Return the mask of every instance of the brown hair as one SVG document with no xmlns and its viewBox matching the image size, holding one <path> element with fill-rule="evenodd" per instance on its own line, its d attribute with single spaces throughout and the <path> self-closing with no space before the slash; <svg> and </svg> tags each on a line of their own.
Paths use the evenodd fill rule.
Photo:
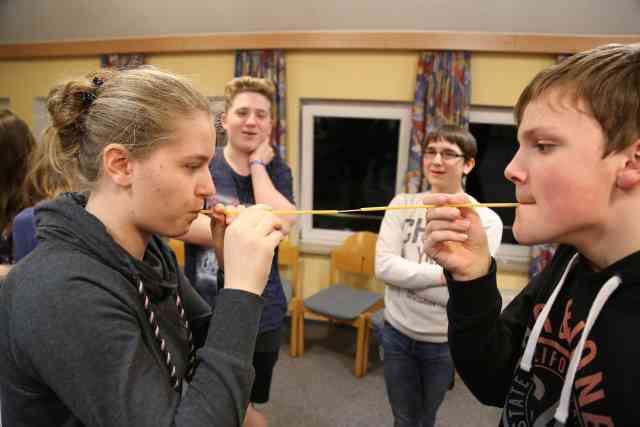
<svg viewBox="0 0 640 427">
<path fill-rule="evenodd" d="M 106 145 L 113 143 L 123 144 L 134 157 L 144 158 L 160 143 L 166 141 L 176 118 L 189 115 L 199 111 L 210 113 L 209 104 L 206 98 L 185 78 L 146 66 L 134 69 L 100 71 L 54 87 L 49 94 L 47 105 L 52 121 L 50 135 L 57 143 L 53 144 L 50 160 L 53 167 L 65 176 L 70 176 L 77 170 L 81 176 L 83 184 L 90 188 L 101 175 L 102 151 Z"/>
<path fill-rule="evenodd" d="M 459 126 L 451 124 L 446 124 L 438 127 L 428 134 L 425 138 L 422 148 L 422 154 L 426 150 L 429 144 L 436 141 L 446 141 L 457 145 L 461 150 L 465 160 L 474 159 L 477 153 L 477 143 L 475 137 L 467 130 Z"/>
<path fill-rule="evenodd" d="M 549 90 L 559 88 L 566 91 L 574 103 L 581 101 L 585 102 L 590 114 L 597 120 L 607 138 L 604 155 L 621 150 L 638 138 L 640 134 L 640 44 L 625 45 L 619 44 L 609 44 L 576 54 L 538 73 L 520 95 L 514 111 L 516 122 L 521 123 L 524 112 L 528 104 Z"/>
<path fill-rule="evenodd" d="M 1 110 L 0 115 L 0 147 L 2 154 L 0 158 L 0 233 L 10 224 L 17 213 L 28 206 L 24 196 L 23 185 L 31 152 L 36 145 L 33 135 L 25 122 L 9 110 Z"/>
<path fill-rule="evenodd" d="M 45 133 L 42 141 L 32 153 L 30 163 L 30 169 L 26 176 L 24 183 L 25 196 L 29 205 L 34 205 L 43 200 L 51 199 L 59 194 L 67 191 L 71 191 L 74 187 L 73 183 L 77 173 L 71 164 L 61 170 L 51 162 L 57 141 L 53 135 L 50 127 Z"/>
<path fill-rule="evenodd" d="M 275 95 L 276 89 L 274 83 L 271 81 L 266 79 L 247 76 L 241 76 L 233 79 L 226 84 L 224 93 L 225 99 L 225 111 L 229 111 L 233 102 L 233 101 L 238 94 L 246 92 L 252 92 L 260 94 L 267 98 L 272 107 L 275 101 Z M 270 113 L 273 114 L 273 108 Z"/>
</svg>

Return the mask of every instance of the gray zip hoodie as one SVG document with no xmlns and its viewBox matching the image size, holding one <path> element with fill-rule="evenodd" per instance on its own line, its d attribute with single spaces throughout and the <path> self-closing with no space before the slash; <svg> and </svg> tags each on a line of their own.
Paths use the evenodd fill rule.
<svg viewBox="0 0 640 427">
<path fill-rule="evenodd" d="M 243 420 L 253 379 L 252 356 L 262 305 L 261 297 L 239 290 L 222 290 L 214 315 L 180 272 L 173 255 L 159 238 L 153 238 L 147 248 L 143 262 L 133 258 L 113 240 L 102 223 L 84 209 L 86 198 L 78 193 L 69 193 L 36 207 L 36 222 L 39 244 L 34 251 L 14 267 L 0 291 L 0 390 L 3 426 L 191 426 L 240 426 Z M 197 346 L 195 375 L 184 394 L 172 387 L 166 354 L 160 350 L 161 342 L 154 333 L 149 317 L 151 311 L 179 379 L 187 373 L 189 352 L 189 329 Z M 180 296 L 189 327 L 181 320 L 176 296 Z M 141 284 L 150 301 L 147 312 L 138 289 Z"/>
</svg>

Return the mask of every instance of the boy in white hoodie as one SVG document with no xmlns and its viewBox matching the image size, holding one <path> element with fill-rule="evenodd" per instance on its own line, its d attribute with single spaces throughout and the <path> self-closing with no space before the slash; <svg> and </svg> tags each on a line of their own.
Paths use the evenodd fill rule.
<svg viewBox="0 0 640 427">
<path fill-rule="evenodd" d="M 377 277 L 386 283 L 385 296 L 385 324 L 381 333 L 384 352 L 384 376 L 396 427 L 413 426 L 430 427 L 434 425 L 436 413 L 452 380 L 454 368 L 447 341 L 447 326 L 446 307 L 448 295 L 442 267 L 425 254 L 423 243 L 425 209 L 387 210 L 381 226 L 377 243 L 375 268 Z M 423 175 L 427 178 L 432 191 L 440 193 L 463 193 L 462 180 L 474 167 L 477 144 L 472 134 L 458 126 L 444 125 L 428 134 L 423 145 L 421 166 Z M 487 207 L 477 210 L 489 237 L 491 253 L 495 254 L 501 241 L 502 223 L 499 216 Z M 391 201 L 391 206 L 420 204 L 427 193 L 414 194 L 399 194 Z"/>
<path fill-rule="evenodd" d="M 449 340 L 456 368 L 467 385 L 483 403 L 504 407 L 501 426 L 573 425 L 578 426 L 640 426 L 640 407 L 636 402 L 640 389 L 640 370 L 637 364 L 640 348 L 634 336 L 640 320 L 640 223 L 637 216 L 640 209 L 640 45 L 608 45 L 574 55 L 563 62 L 539 73 L 521 95 L 515 109 L 520 148 L 504 173 L 515 185 L 519 205 L 513 229 L 515 237 L 523 244 L 553 242 L 561 244 L 550 265 L 533 280 L 500 315 L 501 303 L 495 280 L 495 267 L 479 217 L 473 210 L 444 207 L 429 210 L 426 216 L 425 248 L 428 254 L 444 267 L 449 289 Z M 425 197 L 424 203 L 450 204 L 465 202 L 467 197 L 440 194 Z"/>
</svg>

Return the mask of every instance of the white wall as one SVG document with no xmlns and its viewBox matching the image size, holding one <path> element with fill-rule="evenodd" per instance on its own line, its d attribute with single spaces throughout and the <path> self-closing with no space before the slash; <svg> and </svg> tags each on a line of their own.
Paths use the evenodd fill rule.
<svg viewBox="0 0 640 427">
<path fill-rule="evenodd" d="M 235 0 L 228 1 L 194 0 L 167 1 L 155 0 L 0 0 L 0 43 L 11 43 L 76 39 L 101 39 L 119 37 L 234 32 L 325 31 L 337 30 L 348 31 L 464 31 L 622 35 L 639 34 L 638 21 L 640 17 L 640 0 L 385 0 L 271 0 L 267 1 Z"/>
</svg>

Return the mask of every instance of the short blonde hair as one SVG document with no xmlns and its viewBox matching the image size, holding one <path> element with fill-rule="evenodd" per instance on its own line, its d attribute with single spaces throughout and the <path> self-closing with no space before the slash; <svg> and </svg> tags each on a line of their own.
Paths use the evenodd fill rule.
<svg viewBox="0 0 640 427">
<path fill-rule="evenodd" d="M 276 89 L 274 83 L 268 79 L 258 78 L 247 76 L 241 76 L 233 79 L 226 84 L 224 93 L 225 99 L 225 111 L 228 112 L 231 107 L 236 96 L 241 93 L 248 92 L 259 93 L 269 100 L 271 106 L 274 106 Z M 273 114 L 273 107 L 271 110 L 271 114 Z"/>
</svg>

